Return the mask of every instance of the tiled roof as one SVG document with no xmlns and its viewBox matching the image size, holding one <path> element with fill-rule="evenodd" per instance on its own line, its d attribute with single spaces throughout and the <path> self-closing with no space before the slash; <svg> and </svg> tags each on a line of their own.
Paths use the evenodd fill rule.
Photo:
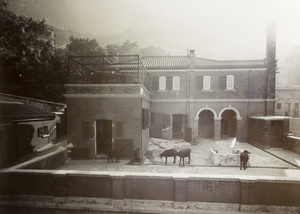
<svg viewBox="0 0 300 214">
<path fill-rule="evenodd" d="M 20 103 L 0 103 L 0 121 L 12 121 L 23 120 L 42 119 L 52 119 L 56 118 L 54 113 L 47 112 L 29 105 Z"/>
<path fill-rule="evenodd" d="M 195 69 L 215 69 L 220 68 L 218 69 L 235 68 L 266 68 L 265 60 L 232 60 L 224 61 L 214 60 L 196 57 L 182 56 L 147 56 L 140 58 L 147 69 L 147 70 L 164 69 L 186 69 L 190 67 L 193 63 Z M 194 61 L 194 63 L 191 62 Z"/>
</svg>

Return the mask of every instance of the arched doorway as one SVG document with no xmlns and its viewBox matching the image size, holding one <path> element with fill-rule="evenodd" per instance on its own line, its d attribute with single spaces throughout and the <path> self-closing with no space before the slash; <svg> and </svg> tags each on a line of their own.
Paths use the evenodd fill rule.
<svg viewBox="0 0 300 214">
<path fill-rule="evenodd" d="M 212 111 L 208 110 L 204 110 L 200 112 L 198 118 L 199 116 L 198 123 L 198 136 L 202 138 L 213 138 L 214 136 L 214 115 Z"/>
<path fill-rule="evenodd" d="M 237 129 L 237 120 L 235 111 L 231 110 L 226 110 L 222 113 L 221 118 L 221 137 L 223 138 L 232 137 L 236 137 Z"/>
</svg>

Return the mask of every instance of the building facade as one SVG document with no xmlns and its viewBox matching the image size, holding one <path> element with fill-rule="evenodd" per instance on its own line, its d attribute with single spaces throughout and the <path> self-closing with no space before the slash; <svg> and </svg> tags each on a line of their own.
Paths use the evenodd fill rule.
<svg viewBox="0 0 300 214">
<path fill-rule="evenodd" d="M 183 139 L 190 141 L 199 138 L 210 138 L 218 141 L 223 138 L 234 137 L 241 141 L 247 141 L 249 137 L 249 117 L 254 116 L 265 116 L 274 115 L 275 99 L 275 82 L 276 64 L 275 31 L 272 25 L 267 31 L 266 59 L 260 60 L 239 60 L 223 61 L 207 59 L 196 57 L 194 49 L 186 56 L 105 56 L 83 57 L 71 57 L 69 61 L 71 83 L 66 85 L 66 94 L 68 109 L 68 139 L 75 145 L 74 149 L 87 158 L 95 158 L 107 149 L 111 150 L 128 147 L 132 151 L 139 148 L 142 156 L 146 151 L 149 137 L 154 137 L 166 139 Z M 121 145 L 125 139 L 128 145 Z M 102 127 L 106 127 L 105 132 Z"/>
<path fill-rule="evenodd" d="M 300 101 L 300 86 L 290 86 L 286 87 L 280 86 L 276 87 L 276 99 L 275 114 L 278 116 L 287 116 L 295 118 L 299 118 L 300 116 L 300 107 L 299 109 Z"/>
</svg>

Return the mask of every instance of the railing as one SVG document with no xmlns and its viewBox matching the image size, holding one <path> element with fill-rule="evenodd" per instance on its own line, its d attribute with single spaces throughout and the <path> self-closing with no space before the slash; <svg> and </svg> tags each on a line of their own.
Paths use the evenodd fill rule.
<svg viewBox="0 0 300 214">
<path fill-rule="evenodd" d="M 147 89 L 149 85 L 148 75 L 147 71 L 143 63 L 138 55 L 106 55 L 102 56 L 69 56 L 69 64 L 70 84 L 143 84 Z"/>
</svg>

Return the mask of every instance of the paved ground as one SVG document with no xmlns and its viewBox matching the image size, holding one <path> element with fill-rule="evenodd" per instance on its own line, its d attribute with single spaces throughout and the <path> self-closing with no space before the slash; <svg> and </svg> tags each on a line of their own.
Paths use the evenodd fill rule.
<svg viewBox="0 0 300 214">
<path fill-rule="evenodd" d="M 202 175 L 215 177 L 219 175 L 231 177 L 262 178 L 266 178 L 267 179 L 275 177 L 298 179 L 300 180 L 300 168 L 296 167 L 298 160 L 300 163 L 300 155 L 283 149 L 273 149 L 264 151 L 247 143 L 242 143 L 236 142 L 235 149 L 246 149 L 251 152 L 250 161 L 250 167 L 246 170 L 240 170 L 239 167 L 226 167 L 214 166 L 209 158 L 209 149 L 212 148 L 217 149 L 220 151 L 231 151 L 230 145 L 233 139 L 224 140 L 220 141 L 202 140 L 195 146 L 181 140 L 174 140 L 170 141 L 161 139 L 151 138 L 149 143 L 145 161 L 141 164 L 131 164 L 129 159 L 121 159 L 119 164 L 115 163 L 107 163 L 107 158 L 88 160 L 70 160 L 64 165 L 56 169 L 57 170 L 89 171 L 91 173 L 106 173 L 139 174 L 139 175 L 144 173 L 156 175 L 172 175 L 177 174 L 181 175 L 198 176 Z M 191 163 L 184 166 L 178 166 L 179 157 L 174 165 L 173 163 L 173 158 L 168 159 L 168 165 L 163 164 L 165 159 L 161 160 L 158 155 L 165 149 L 173 148 L 178 149 L 188 147 L 192 149 L 191 156 Z"/>
</svg>

